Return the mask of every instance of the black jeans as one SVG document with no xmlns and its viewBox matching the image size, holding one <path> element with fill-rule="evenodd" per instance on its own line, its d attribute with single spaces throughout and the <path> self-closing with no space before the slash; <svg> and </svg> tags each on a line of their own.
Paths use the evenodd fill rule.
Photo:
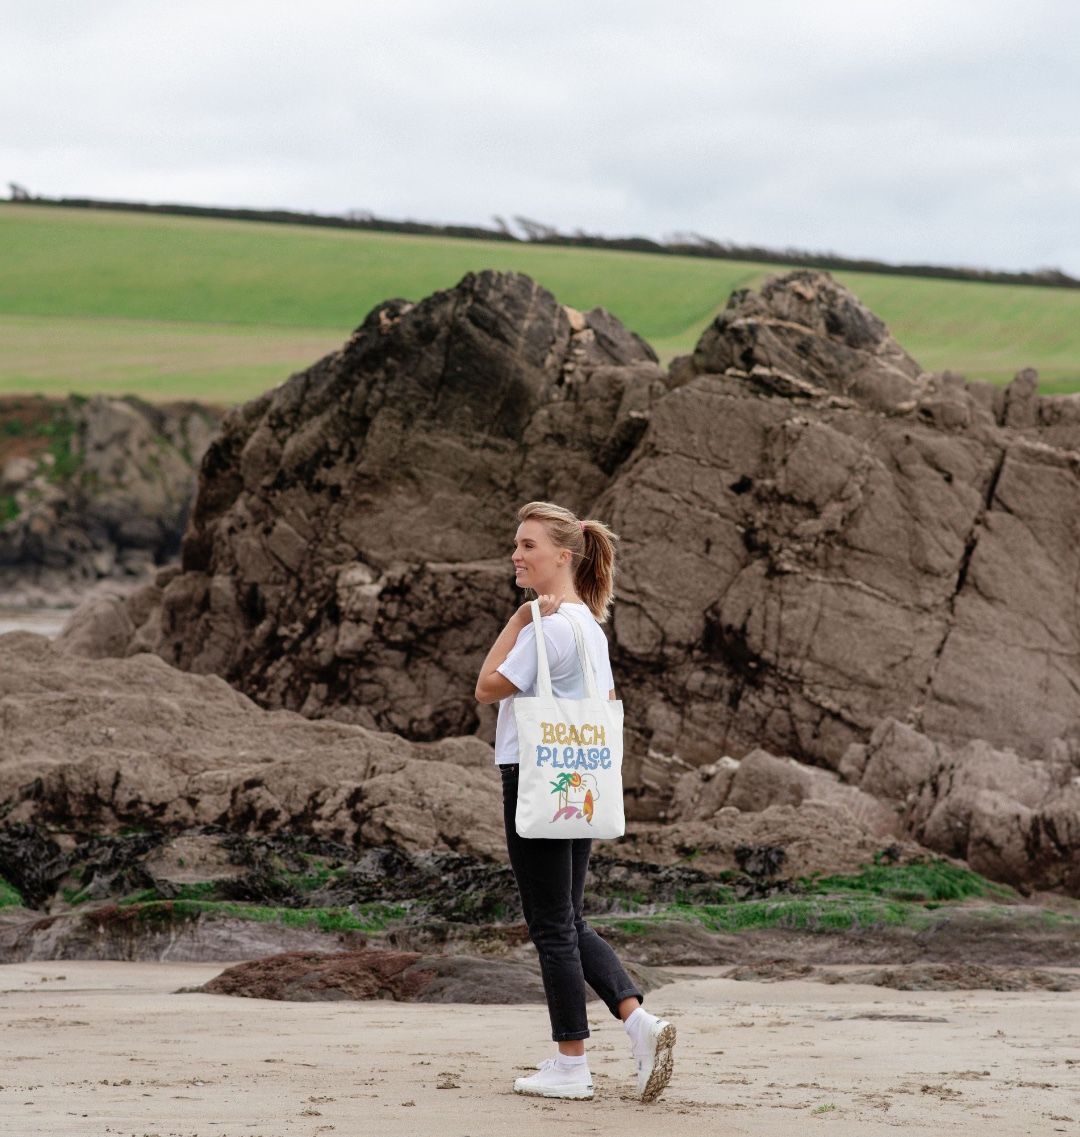
<svg viewBox="0 0 1080 1137">
<path fill-rule="evenodd" d="M 645 997 L 625 971 L 612 948 L 589 926 L 582 915 L 584 890 L 592 839 L 527 839 L 517 836 L 515 818 L 519 779 L 518 764 L 501 765 L 505 829 L 510 862 L 516 880 L 529 933 L 538 953 L 554 1041 L 582 1040 L 589 1037 L 585 984 L 590 986 L 618 1019 L 618 1003 L 631 996 L 643 1002 Z"/>
</svg>

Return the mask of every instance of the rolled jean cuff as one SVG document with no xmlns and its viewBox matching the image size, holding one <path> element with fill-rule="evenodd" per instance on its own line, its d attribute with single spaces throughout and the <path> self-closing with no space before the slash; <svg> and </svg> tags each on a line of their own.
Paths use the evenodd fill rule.
<svg viewBox="0 0 1080 1137">
<path fill-rule="evenodd" d="M 553 1032 L 552 1037 L 554 1042 L 564 1042 L 585 1040 L 590 1037 L 590 1031 L 587 1029 L 583 1031 L 562 1032 L 558 1033 Z"/>
</svg>

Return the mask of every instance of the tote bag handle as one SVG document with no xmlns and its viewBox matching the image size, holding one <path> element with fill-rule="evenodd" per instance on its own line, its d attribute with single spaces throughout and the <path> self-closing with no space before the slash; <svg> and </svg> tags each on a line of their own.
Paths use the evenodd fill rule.
<svg viewBox="0 0 1080 1137">
<path fill-rule="evenodd" d="M 540 697 L 552 698 L 552 693 L 545 638 L 543 634 L 539 600 L 532 600 L 530 604 L 537 648 L 537 692 Z M 581 627 L 577 620 L 568 613 L 563 613 L 572 626 L 579 660 L 585 682 L 587 697 L 594 699 L 599 699 L 594 672 L 584 639 Z"/>
</svg>

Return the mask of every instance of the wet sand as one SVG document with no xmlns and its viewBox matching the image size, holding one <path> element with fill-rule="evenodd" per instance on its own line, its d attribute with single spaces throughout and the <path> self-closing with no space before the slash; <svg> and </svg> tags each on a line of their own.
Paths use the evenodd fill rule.
<svg viewBox="0 0 1080 1137">
<path fill-rule="evenodd" d="M 620 1027 L 595 1003 L 591 1064 L 598 1095 L 592 1102 L 545 1101 L 512 1094 L 512 1079 L 550 1052 L 543 1007 L 413 1005 L 394 1003 L 288 1003 L 172 992 L 204 982 L 222 969 L 215 964 L 57 962 L 0 966 L 0 1130 L 20 1137 L 104 1134 L 168 1137 L 269 1137 L 335 1135 L 477 1137 L 542 1134 L 785 1135 L 825 1129 L 834 1134 L 977 1132 L 999 1136 L 1080 1132 L 1080 993 L 1014 992 L 900 992 L 865 986 L 828 986 L 813 982 L 749 983 L 718 978 L 718 969 L 680 969 L 682 979 L 650 995 L 650 1006 L 677 1022 L 676 1075 L 661 1102 L 647 1107 L 635 1100 L 628 1052 Z"/>
</svg>

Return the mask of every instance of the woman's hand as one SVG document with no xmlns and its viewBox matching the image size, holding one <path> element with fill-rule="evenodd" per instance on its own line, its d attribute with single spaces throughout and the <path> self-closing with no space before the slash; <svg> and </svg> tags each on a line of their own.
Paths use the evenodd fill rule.
<svg viewBox="0 0 1080 1137">
<path fill-rule="evenodd" d="M 554 614 L 559 608 L 564 599 L 564 595 L 555 596 L 551 594 L 539 594 L 537 598 L 540 604 L 541 616 L 548 616 Z M 531 610 L 531 603 L 524 603 L 518 608 L 517 615 L 520 621 L 525 625 L 531 622 L 532 617 Z"/>
<path fill-rule="evenodd" d="M 476 698 L 479 703 L 491 703 L 518 692 L 518 688 L 497 670 L 512 649 L 520 631 L 532 623 L 531 603 L 524 603 L 516 610 L 489 651 L 482 666 L 476 687 Z M 566 595 L 558 595 L 540 594 L 538 598 L 542 617 L 557 612 Z"/>
<path fill-rule="evenodd" d="M 561 594 L 557 597 L 550 594 L 541 594 L 537 596 L 540 603 L 541 616 L 547 616 L 553 614 L 558 610 L 565 596 Z"/>
</svg>

